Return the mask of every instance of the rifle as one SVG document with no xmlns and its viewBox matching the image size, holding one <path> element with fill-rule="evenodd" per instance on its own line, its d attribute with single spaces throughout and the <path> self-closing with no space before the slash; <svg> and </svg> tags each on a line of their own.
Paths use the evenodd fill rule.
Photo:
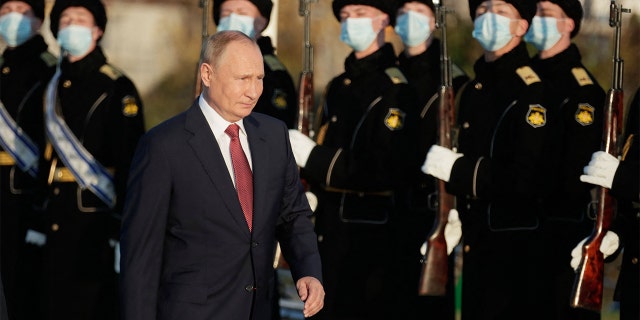
<svg viewBox="0 0 640 320">
<path fill-rule="evenodd" d="M 600 250 L 601 243 L 609 228 L 615 212 L 616 202 L 607 188 L 599 187 L 597 191 L 597 215 L 594 228 L 582 247 L 582 258 L 574 282 L 570 303 L 571 307 L 587 309 L 600 312 L 602 305 L 604 266 L 604 258 Z M 618 146 L 617 139 L 621 132 L 623 109 L 623 91 L 622 87 L 623 61 L 620 56 L 620 40 L 621 16 L 623 12 L 630 12 L 630 10 L 617 5 L 615 0 L 611 0 L 609 25 L 615 29 L 612 88 L 608 91 L 605 103 L 602 145 L 602 150 L 614 156 L 618 156 Z"/>
<path fill-rule="evenodd" d="M 316 0 L 299 0 L 299 15 L 304 17 L 304 31 L 303 64 L 303 69 L 300 75 L 298 98 L 298 114 L 296 124 L 296 128 L 304 134 L 312 138 L 314 133 L 310 124 L 314 122 L 311 120 L 313 104 L 313 48 L 310 42 L 310 3 L 318 1 Z"/>
<path fill-rule="evenodd" d="M 314 133 L 311 127 L 313 121 L 311 120 L 313 104 L 313 60 L 313 48 L 310 42 L 310 3 L 318 1 L 316 0 L 300 0 L 299 5 L 299 15 L 304 17 L 303 64 L 303 69 L 300 75 L 299 89 L 298 94 L 298 113 L 296 123 L 296 129 L 312 138 Z M 278 243 L 276 250 L 273 266 L 274 268 L 288 268 L 288 264 L 282 256 L 280 246 Z M 308 189 L 304 180 L 305 188 Z"/>
<path fill-rule="evenodd" d="M 436 179 L 437 193 L 437 211 L 432 229 L 427 237 L 427 251 L 422 260 L 422 266 L 419 284 L 419 295 L 445 296 L 446 286 L 448 279 L 448 261 L 447 246 L 444 234 L 445 227 L 447 223 L 450 210 L 454 209 L 455 197 L 446 191 L 444 181 Z M 438 145 L 448 148 L 453 148 L 452 130 L 454 125 L 454 95 L 452 81 L 452 68 L 447 47 L 446 20 L 446 14 L 452 11 L 443 6 L 443 0 L 433 0 L 436 10 L 436 27 L 440 29 L 441 33 L 440 59 L 441 65 L 441 86 L 439 90 L 438 121 Z"/>
<path fill-rule="evenodd" d="M 204 55 L 206 48 L 209 36 L 208 30 L 209 14 L 209 0 L 199 0 L 199 7 L 202 8 L 202 24 L 201 31 L 202 29 L 201 37 L 202 35 L 201 46 L 201 50 L 199 60 L 196 71 L 196 77 L 195 79 L 194 94 L 196 98 L 200 95 L 202 88 L 201 76 L 200 71 L 200 66 L 204 59 Z"/>
</svg>

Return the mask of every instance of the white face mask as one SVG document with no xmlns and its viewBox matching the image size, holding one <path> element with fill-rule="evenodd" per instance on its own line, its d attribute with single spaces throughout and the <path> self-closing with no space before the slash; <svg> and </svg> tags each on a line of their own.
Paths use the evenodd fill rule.
<svg viewBox="0 0 640 320">
<path fill-rule="evenodd" d="M 557 27 L 558 19 L 551 17 L 544 17 L 534 16 L 530 27 L 524 38 L 525 41 L 530 43 L 536 47 L 540 51 L 548 50 L 558 43 L 562 36 Z"/>
<path fill-rule="evenodd" d="M 58 42 L 63 50 L 67 51 L 70 55 L 78 57 L 87 54 L 93 42 L 92 29 L 88 27 L 76 25 L 69 25 L 58 32 Z"/>
<path fill-rule="evenodd" d="M 372 18 L 348 18 L 343 22 L 341 24 L 341 31 L 340 40 L 348 45 L 356 51 L 363 51 L 369 47 L 376 39 L 377 35 L 373 28 L 372 22 L 373 22 Z"/>
<path fill-rule="evenodd" d="M 475 38 L 486 51 L 496 51 L 506 46 L 513 37 L 510 30 L 511 19 L 491 12 L 488 12 L 478 17 L 477 17 L 474 23 L 474 29 L 472 33 L 473 38 Z"/>
<path fill-rule="evenodd" d="M 33 34 L 31 24 L 31 19 L 18 12 L 11 12 L 0 17 L 0 34 L 9 47 L 16 47 L 27 41 Z"/>
<path fill-rule="evenodd" d="M 244 15 L 240 15 L 233 13 L 229 14 L 231 15 L 221 18 L 219 23 L 217 27 L 217 31 L 221 31 L 232 30 L 239 31 L 243 33 L 253 39 L 255 35 L 254 23 L 255 19 L 253 17 Z"/>
<path fill-rule="evenodd" d="M 405 13 L 397 17 L 397 22 L 395 28 L 396 33 L 400 36 L 404 44 L 411 47 L 416 46 L 426 41 L 431 34 L 431 27 L 430 29 L 431 18 L 422 14 L 410 10 Z"/>
</svg>

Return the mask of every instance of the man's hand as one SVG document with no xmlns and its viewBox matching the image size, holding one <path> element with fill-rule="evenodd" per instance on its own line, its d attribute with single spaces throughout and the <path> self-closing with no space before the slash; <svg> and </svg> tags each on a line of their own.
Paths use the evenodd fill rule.
<svg viewBox="0 0 640 320">
<path fill-rule="evenodd" d="M 300 298 L 304 303 L 304 307 L 303 312 L 305 318 L 311 317 L 317 313 L 323 308 L 324 304 L 324 299 L 325 293 L 322 285 L 319 280 L 313 277 L 306 276 L 302 278 L 297 281 L 296 286 L 298 294 Z"/>
<path fill-rule="evenodd" d="M 619 245 L 619 238 L 616 233 L 608 230 L 603 238 L 599 249 L 603 254 L 603 258 L 605 259 L 612 254 L 618 249 Z M 582 248 L 587 239 L 585 238 L 572 250 L 571 254 L 572 258 L 570 264 L 574 271 L 577 271 L 579 265 L 582 258 Z"/>
<path fill-rule="evenodd" d="M 456 209 L 451 209 L 448 216 L 448 221 L 445 227 L 444 233 L 445 239 L 447 246 L 447 254 L 450 255 L 453 250 L 460 242 L 462 235 L 461 222 L 458 213 Z M 420 248 L 420 252 L 422 256 L 426 256 L 428 242 L 426 240 Z"/>
<path fill-rule="evenodd" d="M 446 182 L 449 182 L 452 168 L 457 159 L 463 156 L 463 154 L 457 153 L 449 149 L 436 145 L 432 145 L 427 154 L 426 159 L 422 167 L 422 171 L 426 174 L 428 174 Z"/>
<path fill-rule="evenodd" d="M 591 160 L 587 166 L 585 166 L 583 170 L 584 174 L 580 176 L 580 181 L 600 186 L 611 189 L 614 176 L 619 164 L 619 160 L 609 153 L 602 151 L 598 151 L 593 153 Z"/>
<path fill-rule="evenodd" d="M 294 129 L 289 129 L 289 137 L 292 149 L 296 162 L 298 166 L 304 168 L 308 160 L 310 154 L 316 144 L 313 140 L 305 135 L 299 131 Z"/>
</svg>

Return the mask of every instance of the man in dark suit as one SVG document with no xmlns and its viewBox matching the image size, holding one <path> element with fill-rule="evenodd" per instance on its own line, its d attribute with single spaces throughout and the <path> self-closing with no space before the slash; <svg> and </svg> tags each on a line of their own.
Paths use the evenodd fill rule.
<svg viewBox="0 0 640 320">
<path fill-rule="evenodd" d="M 270 319 L 274 281 L 273 262 L 276 244 L 279 240 L 285 258 L 289 262 L 299 295 L 305 303 L 303 313 L 309 318 L 323 307 L 324 291 L 321 281 L 321 265 L 313 225 L 309 219 L 312 213 L 306 200 L 289 142 L 286 125 L 280 121 L 251 111 L 261 94 L 264 71 L 262 56 L 255 42 L 239 31 L 223 31 L 210 37 L 200 69 L 204 91 L 190 109 L 153 129 L 141 140 L 131 168 L 121 236 L 121 291 L 123 319 Z M 245 153 L 251 169 L 244 177 L 237 163 L 238 153 Z M 229 128 L 238 128 L 239 134 L 228 134 Z M 243 202 L 246 195 L 254 198 Z M 252 179 L 244 188 L 243 183 Z"/>
</svg>

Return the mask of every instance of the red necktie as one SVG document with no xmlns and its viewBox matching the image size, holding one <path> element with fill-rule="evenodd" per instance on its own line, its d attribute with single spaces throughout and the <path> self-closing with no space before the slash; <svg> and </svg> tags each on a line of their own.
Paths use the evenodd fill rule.
<svg viewBox="0 0 640 320">
<path fill-rule="evenodd" d="M 249 163 L 240 143 L 239 136 L 239 126 L 236 124 L 231 124 L 224 132 L 231 137 L 230 150 L 238 197 L 246 220 L 250 231 L 252 230 L 253 202 L 253 189 L 252 174 Z"/>
</svg>

